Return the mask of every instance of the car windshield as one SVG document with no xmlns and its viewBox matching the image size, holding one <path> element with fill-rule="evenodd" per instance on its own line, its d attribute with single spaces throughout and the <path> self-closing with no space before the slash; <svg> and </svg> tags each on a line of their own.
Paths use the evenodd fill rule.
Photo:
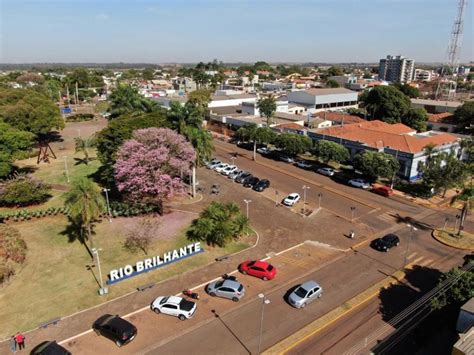
<svg viewBox="0 0 474 355">
<path fill-rule="evenodd" d="M 275 268 L 271 265 L 268 265 L 267 270 L 267 271 L 271 271 Z"/>
<path fill-rule="evenodd" d="M 292 200 L 296 198 L 296 196 L 290 195 L 289 194 L 288 199 Z"/>
<path fill-rule="evenodd" d="M 306 296 L 308 292 L 307 290 L 302 287 L 299 287 L 299 288 L 295 290 L 295 294 L 301 298 L 307 297 Z"/>
<path fill-rule="evenodd" d="M 215 287 L 217 288 L 221 286 L 222 286 L 223 282 L 221 281 L 217 282 L 216 281 Z"/>
<path fill-rule="evenodd" d="M 166 303 L 167 302 L 169 297 L 165 297 L 160 301 L 160 305 Z"/>
<path fill-rule="evenodd" d="M 241 283 L 238 289 L 238 292 L 241 292 L 243 290 L 243 286 Z"/>
</svg>

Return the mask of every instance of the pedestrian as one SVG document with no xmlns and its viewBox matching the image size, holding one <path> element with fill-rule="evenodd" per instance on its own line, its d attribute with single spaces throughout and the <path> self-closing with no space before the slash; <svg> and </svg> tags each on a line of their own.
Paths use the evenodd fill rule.
<svg viewBox="0 0 474 355">
<path fill-rule="evenodd" d="M 17 343 L 14 335 L 12 335 L 9 341 L 10 349 L 12 353 L 16 353 Z"/>
<path fill-rule="evenodd" d="M 18 345 L 18 350 L 21 350 L 25 348 L 25 336 L 23 335 L 19 332 L 18 331 L 15 337 L 16 341 L 16 342 Z"/>
<path fill-rule="evenodd" d="M 349 235 L 351 239 L 354 239 L 355 235 L 354 231 L 352 230 L 351 229 L 350 235 Z"/>
</svg>

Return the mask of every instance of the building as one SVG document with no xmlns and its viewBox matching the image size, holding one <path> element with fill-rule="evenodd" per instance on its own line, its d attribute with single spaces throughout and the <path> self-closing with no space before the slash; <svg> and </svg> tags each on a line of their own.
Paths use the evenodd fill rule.
<svg viewBox="0 0 474 355">
<path fill-rule="evenodd" d="M 244 112 L 251 115 L 260 115 L 259 109 L 258 109 L 256 101 L 245 101 L 241 103 L 242 107 L 242 112 Z M 288 105 L 289 107 L 287 96 L 283 96 L 275 99 L 276 107 L 276 112 L 283 112 L 288 113 Z"/>
<path fill-rule="evenodd" d="M 417 81 L 421 81 L 428 82 L 432 80 L 434 75 L 433 71 L 429 70 L 420 69 L 416 69 L 414 73 L 414 80 Z"/>
<path fill-rule="evenodd" d="M 327 81 L 332 80 L 336 82 L 342 87 L 349 87 L 349 85 L 357 83 L 357 77 L 353 76 L 345 75 L 342 75 L 338 76 L 332 76 L 327 79 L 329 80 Z"/>
<path fill-rule="evenodd" d="M 459 335 L 459 340 L 454 344 L 452 352 L 453 355 L 466 355 L 474 353 L 474 298 L 472 298 L 464 304 L 460 309 L 456 326 L 456 330 Z"/>
<path fill-rule="evenodd" d="M 261 83 L 262 90 L 265 91 L 271 91 L 275 92 L 282 91 L 291 90 L 295 88 L 295 84 L 291 82 L 290 82 L 270 81 L 272 82 L 265 82 Z"/>
<path fill-rule="evenodd" d="M 453 150 L 457 153 L 459 149 L 458 137 L 449 134 L 430 131 L 422 133 L 418 133 L 411 128 L 402 124 L 390 124 L 377 120 L 343 125 L 322 129 L 312 129 L 307 132 L 308 136 L 314 141 L 325 140 L 333 141 L 346 147 L 349 151 L 352 160 L 358 153 L 369 150 L 383 152 L 393 156 L 400 162 L 400 169 L 397 176 L 411 181 L 419 179 L 421 175 L 420 167 L 426 162 L 427 157 L 424 150 L 428 144 L 433 144 L 439 152 L 445 151 L 449 152 Z"/>
<path fill-rule="evenodd" d="M 289 103 L 295 103 L 304 107 L 312 112 L 324 111 L 325 109 L 332 108 L 344 109 L 351 108 L 358 108 L 358 95 L 356 92 L 343 88 L 325 88 L 323 89 L 315 88 L 297 91 L 292 91 L 287 93 Z"/>
<path fill-rule="evenodd" d="M 462 105 L 462 102 L 454 101 L 430 100 L 432 99 L 419 99 L 411 98 L 411 108 L 423 108 L 429 113 L 433 114 L 440 113 L 449 112 L 453 113 L 458 107 Z"/>
<path fill-rule="evenodd" d="M 330 125 L 339 125 L 357 123 L 365 122 L 366 120 L 363 119 L 358 116 L 352 115 L 347 114 L 342 112 L 323 111 L 316 113 L 311 116 L 316 119 L 322 119 L 326 121 L 330 121 L 332 124 Z"/>
<path fill-rule="evenodd" d="M 394 56 L 388 55 L 385 59 L 381 59 L 379 65 L 379 80 L 383 80 L 391 82 L 399 82 L 404 83 L 413 80 L 414 72 L 414 60 L 405 58 L 402 56 Z"/>
<path fill-rule="evenodd" d="M 209 108 L 221 107 L 232 106 L 242 105 L 243 102 L 251 102 L 255 103 L 257 100 L 257 95 L 253 94 L 249 94 L 241 93 L 243 94 L 220 95 L 215 95 L 211 96 L 211 100 L 208 105 Z"/>
<path fill-rule="evenodd" d="M 460 125 L 456 121 L 453 113 L 449 112 L 443 112 L 445 113 L 431 114 L 428 115 L 427 128 L 431 130 L 445 132 L 454 132 L 458 130 Z"/>
</svg>

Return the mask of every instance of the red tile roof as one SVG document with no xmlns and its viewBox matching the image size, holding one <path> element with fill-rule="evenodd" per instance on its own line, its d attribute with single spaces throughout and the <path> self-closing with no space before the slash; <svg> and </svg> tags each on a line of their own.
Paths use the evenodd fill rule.
<svg viewBox="0 0 474 355">
<path fill-rule="evenodd" d="M 342 122 L 343 119 L 345 124 L 364 122 L 365 120 L 357 116 L 339 113 L 337 112 L 324 111 L 320 112 L 317 112 L 311 116 L 323 119 L 324 119 L 335 122 Z"/>
<path fill-rule="evenodd" d="M 443 112 L 445 113 L 432 114 L 428 115 L 428 120 L 429 122 L 442 123 L 454 123 L 454 114 L 449 112 Z"/>
<path fill-rule="evenodd" d="M 402 124 L 390 124 L 377 120 L 375 121 L 368 121 L 361 123 L 348 124 L 343 126 L 323 128 L 316 131 L 320 134 L 324 134 L 330 136 L 340 137 L 349 140 L 362 143 L 368 146 L 380 149 L 386 147 L 397 150 L 412 153 L 417 153 L 423 151 L 428 144 L 440 145 L 452 143 L 457 141 L 457 137 L 446 133 L 426 136 L 414 135 L 414 130 Z"/>
<path fill-rule="evenodd" d="M 279 124 L 272 127 L 272 128 L 279 129 L 290 129 L 299 130 L 303 130 L 305 127 L 299 124 L 295 123 L 285 123 L 283 124 Z"/>
</svg>

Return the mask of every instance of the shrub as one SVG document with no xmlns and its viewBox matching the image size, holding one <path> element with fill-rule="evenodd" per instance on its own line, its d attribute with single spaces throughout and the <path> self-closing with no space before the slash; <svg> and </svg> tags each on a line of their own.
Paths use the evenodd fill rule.
<svg viewBox="0 0 474 355">
<path fill-rule="evenodd" d="M 25 241 L 21 237 L 21 236 L 17 230 L 4 224 L 0 224 L 0 283 L 9 279 L 14 273 L 15 266 L 24 262 L 26 258 L 26 254 L 27 246 Z"/>
<path fill-rule="evenodd" d="M 150 218 L 145 218 L 140 220 L 137 225 L 132 228 L 127 232 L 127 236 L 124 243 L 124 248 L 129 250 L 134 253 L 140 250 L 144 252 L 144 254 L 148 254 L 148 250 L 151 243 L 158 227 L 159 223 L 156 219 Z"/>
<path fill-rule="evenodd" d="M 89 121 L 93 119 L 95 115 L 87 113 L 82 113 L 84 114 L 76 114 L 69 116 L 66 117 L 66 121 L 70 122 L 74 122 Z"/>
<path fill-rule="evenodd" d="M 51 187 L 38 180 L 36 180 L 28 176 L 20 176 L 12 180 L 8 180 L 0 185 L 0 205 L 9 206 L 24 206 L 46 202 L 51 197 L 50 193 Z"/>
</svg>

